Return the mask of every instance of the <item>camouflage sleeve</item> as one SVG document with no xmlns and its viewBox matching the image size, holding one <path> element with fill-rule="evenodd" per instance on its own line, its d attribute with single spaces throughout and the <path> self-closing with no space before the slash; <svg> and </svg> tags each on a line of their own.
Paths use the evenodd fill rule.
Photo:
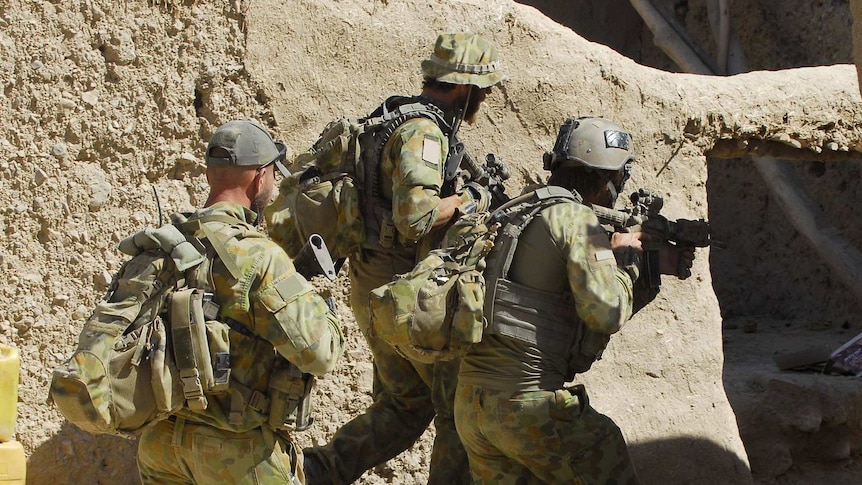
<svg viewBox="0 0 862 485">
<path fill-rule="evenodd" d="M 311 284 L 296 271 L 288 257 L 280 250 L 273 250 L 262 258 L 258 271 L 259 277 L 257 288 L 249 293 L 255 333 L 271 342 L 278 353 L 298 366 L 302 371 L 320 376 L 332 370 L 343 352 L 344 339 L 337 319 L 325 302 L 314 290 Z"/>
<path fill-rule="evenodd" d="M 601 333 L 610 334 L 617 332 L 632 314 L 633 294 L 631 279 L 626 272 L 617 266 L 607 232 L 602 228 L 593 212 L 583 205 L 572 203 L 565 203 L 550 207 L 543 218 L 547 222 L 551 235 L 558 247 L 562 249 L 564 258 L 567 262 L 567 271 L 570 288 L 575 299 L 577 313 L 589 328 Z"/>
<path fill-rule="evenodd" d="M 443 181 L 444 164 L 448 150 L 448 140 L 435 122 L 424 118 L 417 118 L 406 122 L 397 128 L 387 145 L 385 156 L 393 168 L 392 177 L 392 193 L 393 221 L 400 234 L 410 240 L 417 240 L 431 231 L 433 224 L 439 215 L 440 192 Z"/>
<path fill-rule="evenodd" d="M 277 198 L 270 204 L 264 208 L 263 215 L 266 222 L 266 226 L 269 237 L 285 250 L 289 256 L 294 257 L 298 254 L 304 243 L 297 228 L 297 222 L 291 211 L 289 202 L 286 194 L 290 193 L 298 182 L 295 178 L 291 177 L 284 180 L 279 188 Z"/>
</svg>

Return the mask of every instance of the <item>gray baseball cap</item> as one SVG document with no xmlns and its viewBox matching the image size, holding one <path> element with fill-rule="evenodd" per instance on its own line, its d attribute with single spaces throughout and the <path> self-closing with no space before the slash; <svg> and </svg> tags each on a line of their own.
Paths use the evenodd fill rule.
<svg viewBox="0 0 862 485">
<path fill-rule="evenodd" d="M 220 126 L 213 134 L 208 144 L 204 160 L 209 167 L 247 166 L 263 167 L 274 163 L 285 176 L 290 175 L 282 163 L 286 156 L 286 147 L 284 143 L 275 141 L 266 129 L 257 121 L 250 119 L 241 119 L 228 122 Z"/>
</svg>

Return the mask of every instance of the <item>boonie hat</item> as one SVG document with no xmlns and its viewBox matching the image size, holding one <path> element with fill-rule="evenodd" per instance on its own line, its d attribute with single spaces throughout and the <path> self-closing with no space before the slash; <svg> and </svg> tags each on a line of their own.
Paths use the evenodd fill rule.
<svg viewBox="0 0 862 485">
<path fill-rule="evenodd" d="M 220 126 L 213 134 L 208 144 L 205 156 L 206 166 L 215 167 L 244 166 L 255 166 L 260 167 L 275 163 L 280 171 L 286 176 L 290 175 L 282 163 L 286 156 L 286 147 L 284 143 L 275 141 L 266 129 L 257 121 L 250 119 L 241 119 L 228 122 Z"/>
<path fill-rule="evenodd" d="M 434 50 L 430 57 L 421 63 L 422 72 L 426 77 L 453 84 L 467 84 L 485 88 L 496 85 L 508 79 L 501 71 L 501 64 L 496 47 L 488 41 L 478 35 L 469 33 L 452 33 L 439 35 L 436 41 Z"/>
</svg>

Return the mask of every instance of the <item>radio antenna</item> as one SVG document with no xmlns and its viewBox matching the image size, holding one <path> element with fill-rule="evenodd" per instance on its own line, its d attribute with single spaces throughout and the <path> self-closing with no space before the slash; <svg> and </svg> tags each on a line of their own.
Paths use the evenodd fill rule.
<svg viewBox="0 0 862 485">
<path fill-rule="evenodd" d="M 159 196 L 155 185 L 153 185 L 152 188 L 156 203 L 158 212 L 159 227 L 163 226 L 163 214 Z"/>
</svg>

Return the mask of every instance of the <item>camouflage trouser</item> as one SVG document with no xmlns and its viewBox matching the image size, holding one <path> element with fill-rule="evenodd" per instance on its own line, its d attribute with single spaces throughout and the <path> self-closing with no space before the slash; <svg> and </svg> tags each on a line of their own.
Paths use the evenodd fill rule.
<svg viewBox="0 0 862 485">
<path fill-rule="evenodd" d="M 458 437 L 454 421 L 454 399 L 459 361 L 440 363 L 431 365 L 414 363 L 400 356 L 387 344 L 370 334 L 370 310 L 367 296 L 370 290 L 383 283 L 373 280 L 363 285 L 352 279 L 351 305 L 356 319 L 372 352 L 374 368 L 373 392 L 375 401 L 365 412 L 342 426 L 326 446 L 306 449 L 305 454 L 318 463 L 332 484 L 340 485 L 354 482 L 366 471 L 387 461 L 409 448 L 424 432 L 433 418 L 437 435 L 432 450 L 429 485 L 454 485 L 470 483 L 467 455 Z"/>
<path fill-rule="evenodd" d="M 523 485 L 544 483 L 589 485 L 600 484 L 639 484 L 621 432 L 611 419 L 597 412 L 590 406 L 582 386 L 554 391 L 506 392 L 467 385 L 459 385 L 456 397 L 456 424 L 467 451 L 474 483 Z"/>
<path fill-rule="evenodd" d="M 305 482 L 301 467 L 302 453 L 282 436 L 273 434 L 268 428 L 259 428 L 243 433 L 236 433 L 218 429 L 204 424 L 186 422 L 182 418 L 160 422 L 144 431 L 140 439 L 137 460 L 142 483 L 147 484 L 264 484 L 299 485 Z"/>
</svg>

